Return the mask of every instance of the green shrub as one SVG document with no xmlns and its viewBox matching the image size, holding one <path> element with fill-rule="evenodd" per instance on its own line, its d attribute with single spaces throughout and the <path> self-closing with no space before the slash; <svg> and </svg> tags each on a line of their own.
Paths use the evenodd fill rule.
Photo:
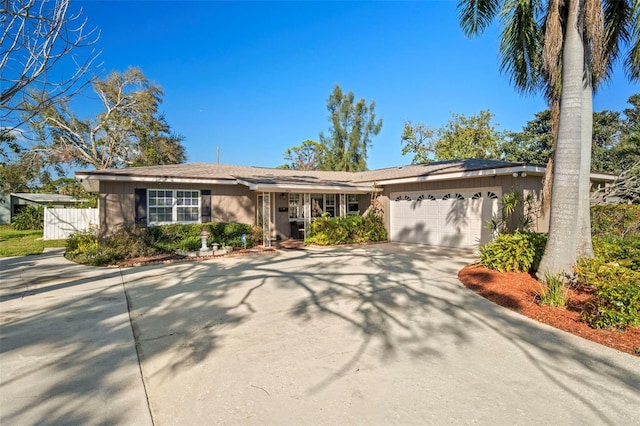
<svg viewBox="0 0 640 426">
<path fill-rule="evenodd" d="M 640 237 L 640 205 L 604 205 L 600 206 L 593 206 L 591 209 L 591 217 L 592 235 L 600 237 L 613 235 L 622 238 L 626 236 L 636 236 Z"/>
<path fill-rule="evenodd" d="M 329 245 L 345 244 L 348 242 L 349 232 L 348 228 L 352 228 L 356 225 L 348 222 L 353 222 L 353 220 L 348 221 L 341 217 L 335 218 L 331 218 L 328 214 L 324 214 L 319 218 L 315 219 L 310 223 L 308 231 L 308 236 L 305 240 L 306 244 Z"/>
<path fill-rule="evenodd" d="M 503 272 L 532 272 L 536 270 L 540 262 L 546 243 L 547 235 L 539 233 L 522 231 L 515 230 L 513 234 L 501 234 L 497 236 L 495 240 L 483 246 L 480 250 L 480 263 L 485 267 Z"/>
<path fill-rule="evenodd" d="M 74 233 L 68 237 L 65 257 L 78 263 L 97 266 L 103 265 L 113 261 L 114 257 L 112 252 L 108 249 L 101 246 L 97 234 L 92 231 Z"/>
<path fill-rule="evenodd" d="M 239 248 L 244 247 L 241 237 L 246 233 L 247 247 L 254 246 L 254 240 L 251 233 L 252 227 L 248 225 L 235 223 L 207 223 L 205 224 L 176 224 L 156 226 L 145 228 L 134 226 L 123 226 L 114 234 L 101 239 L 94 232 L 83 232 L 74 234 L 67 240 L 67 257 L 76 262 L 93 265 L 102 265 L 120 260 L 162 253 L 170 253 L 178 251 L 196 251 L 202 247 L 200 232 L 204 229 L 211 233 L 206 242 L 210 245 L 214 242 Z"/>
<path fill-rule="evenodd" d="M 180 240 L 179 245 L 180 249 L 186 251 L 196 251 L 202 248 L 202 239 L 198 236 L 188 236 Z"/>
<path fill-rule="evenodd" d="M 223 245 L 227 245 L 232 246 L 236 248 L 240 248 L 244 247 L 244 243 L 242 241 L 242 235 L 246 236 L 247 243 L 247 247 L 252 247 L 255 243 L 252 236 L 252 226 L 247 224 L 237 223 L 232 223 L 224 224 L 223 242 L 222 240 Z"/>
<path fill-rule="evenodd" d="M 99 245 L 98 237 L 96 233 L 92 231 L 88 231 L 84 232 L 78 232 L 70 235 L 67 240 L 66 249 L 66 254 L 76 254 L 84 252 L 89 251 L 97 250 Z"/>
<path fill-rule="evenodd" d="M 73 233 L 68 239 L 65 256 L 69 259 L 79 263 L 98 266 L 114 262 L 125 259 L 155 254 L 159 251 L 149 244 L 151 238 L 148 230 L 144 228 L 140 228 L 136 226 L 123 226 L 114 234 L 102 239 L 100 239 L 94 231 Z"/>
<path fill-rule="evenodd" d="M 614 235 L 595 237 L 592 238 L 595 257 L 606 263 L 615 262 L 622 266 L 624 266 L 636 271 L 640 271 L 640 236 L 629 236 L 621 237 Z"/>
<path fill-rule="evenodd" d="M 44 229 L 44 207 L 40 206 L 37 207 L 29 205 L 12 218 L 12 225 L 15 230 L 40 230 Z"/>
<path fill-rule="evenodd" d="M 114 253 L 114 259 L 118 260 L 151 255 L 156 254 L 161 251 L 154 247 L 153 242 L 153 237 L 150 232 L 150 228 L 143 228 L 132 224 L 127 226 L 121 226 L 116 233 L 101 241 L 102 245 L 109 248 Z"/>
<path fill-rule="evenodd" d="M 367 241 L 386 241 L 388 237 L 384 224 L 383 218 L 381 214 L 368 214 L 364 216 L 364 221 L 363 225 L 364 231 L 364 239 Z"/>
<path fill-rule="evenodd" d="M 364 216 L 354 215 L 332 218 L 326 214 L 312 221 L 309 227 L 308 236 L 305 240 L 305 244 L 330 245 L 348 244 L 381 241 L 387 240 L 387 235 L 381 215 L 370 213 Z"/>
<path fill-rule="evenodd" d="M 615 263 L 606 263 L 599 259 L 585 259 L 580 261 L 576 268 L 579 284 L 591 288 L 594 294 L 594 301 L 583 315 L 583 319 L 595 328 L 621 328 L 640 326 L 640 273 Z"/>
<path fill-rule="evenodd" d="M 489 220 L 486 225 L 492 231 L 498 233 L 512 233 L 516 230 L 527 231 L 532 227 L 534 218 L 537 213 L 537 208 L 533 194 L 524 195 L 519 191 L 513 191 L 503 195 L 500 201 L 500 216 Z"/>
<path fill-rule="evenodd" d="M 151 227 L 154 236 L 154 240 L 157 247 L 165 251 L 170 252 L 182 249 L 182 240 L 192 237 L 198 237 L 202 229 L 202 224 L 170 224 Z"/>
<path fill-rule="evenodd" d="M 568 300 L 568 292 L 564 280 L 559 276 L 554 276 L 549 274 L 545 274 L 544 283 L 541 283 L 541 291 L 535 294 L 539 300 L 540 304 L 550 306 L 562 307 L 565 306 Z"/>
</svg>

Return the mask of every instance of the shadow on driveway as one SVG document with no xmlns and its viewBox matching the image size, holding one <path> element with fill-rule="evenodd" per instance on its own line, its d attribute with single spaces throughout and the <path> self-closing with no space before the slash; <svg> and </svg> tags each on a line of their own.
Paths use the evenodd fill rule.
<svg viewBox="0 0 640 426">
<path fill-rule="evenodd" d="M 407 245 L 384 244 L 346 249 L 289 251 L 272 256 L 221 259 L 205 262 L 122 270 L 154 418 L 161 423 L 388 423 L 537 423 L 629 423 L 638 420 L 636 407 L 640 405 L 640 360 L 529 320 L 493 304 L 464 288 L 456 279 L 458 270 L 474 259 L 469 252 Z"/>
<path fill-rule="evenodd" d="M 112 269 L 84 267 L 67 261 L 62 257 L 63 249 L 41 255 L 0 259 L 0 424 L 152 424 L 139 367 L 124 294 L 120 271 Z"/>
</svg>

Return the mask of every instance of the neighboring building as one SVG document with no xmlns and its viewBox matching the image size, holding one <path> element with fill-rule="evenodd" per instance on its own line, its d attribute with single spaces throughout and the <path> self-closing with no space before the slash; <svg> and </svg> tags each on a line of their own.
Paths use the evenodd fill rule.
<svg viewBox="0 0 640 426">
<path fill-rule="evenodd" d="M 39 206 L 55 208 L 71 208 L 75 207 L 80 203 L 87 200 L 78 199 L 70 196 L 57 194 L 37 193 L 11 193 L 11 194 L 0 197 L 0 224 L 6 224 L 11 223 L 13 217 L 25 208 L 30 205 L 35 207 Z"/>
<path fill-rule="evenodd" d="M 335 216 L 365 213 L 375 198 L 382 211 L 390 240 L 453 247 L 475 247 L 491 240 L 492 234 L 485 222 L 499 217 L 499 201 L 503 194 L 517 190 L 539 201 L 544 167 L 492 160 L 467 159 L 397 167 L 355 173 L 293 170 L 199 163 L 77 172 L 76 176 L 88 191 L 99 192 L 100 233 L 108 234 L 123 224 L 156 225 L 170 223 L 239 222 L 263 226 L 271 239 L 302 238 L 311 219 L 325 213 Z M 534 223 L 535 230 L 547 231 L 548 219 L 537 212 Z M 591 175 L 594 181 L 610 181 L 609 175 Z"/>
</svg>

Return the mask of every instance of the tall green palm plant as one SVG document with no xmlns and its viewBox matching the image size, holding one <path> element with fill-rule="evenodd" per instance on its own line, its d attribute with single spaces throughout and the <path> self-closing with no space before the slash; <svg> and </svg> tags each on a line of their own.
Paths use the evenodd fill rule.
<svg viewBox="0 0 640 426">
<path fill-rule="evenodd" d="M 554 275 L 571 272 L 578 256 L 592 255 L 589 212 L 589 181 L 592 129 L 592 88 L 610 75 L 614 61 L 621 54 L 623 46 L 630 46 L 624 63 L 631 80 L 638 79 L 640 67 L 640 0 L 459 0 L 460 26 L 469 37 L 480 34 L 499 16 L 502 26 L 502 35 L 499 51 L 502 58 L 501 71 L 507 73 L 518 90 L 524 92 L 544 91 L 554 113 L 556 142 L 553 167 L 553 190 L 551 195 L 549 240 L 539 270 L 542 275 L 546 272 Z"/>
</svg>

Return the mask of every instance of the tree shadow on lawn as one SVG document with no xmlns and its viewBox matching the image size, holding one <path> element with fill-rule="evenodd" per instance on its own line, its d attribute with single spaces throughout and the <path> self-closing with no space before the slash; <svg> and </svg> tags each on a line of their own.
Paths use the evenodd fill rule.
<svg viewBox="0 0 640 426">
<path fill-rule="evenodd" d="M 192 365 L 201 362 L 236 332 L 246 332 L 241 327 L 248 322 L 280 313 L 299 323 L 328 321 L 327 335 L 317 338 L 330 340 L 333 327 L 348 329 L 350 338 L 359 341 L 348 343 L 351 356 L 324 378 L 307 389 L 308 395 L 320 392 L 349 373 L 364 355 L 375 357 L 382 364 L 398 359 L 421 360 L 447 357 L 454 350 L 475 350 L 484 344 L 479 340 L 488 335 L 496 336 L 502 346 L 529 370 L 536 372 L 555 385 L 559 392 L 569 394 L 603 421 L 607 420 L 605 405 L 617 410 L 622 405 L 640 403 L 640 398 L 627 395 L 640 395 L 640 371 L 637 359 L 602 348 L 596 348 L 562 332 L 539 325 L 491 303 L 462 286 L 457 280 L 457 272 L 470 261 L 469 253 L 427 247 L 387 244 L 343 249 L 294 251 L 286 254 L 148 268 L 144 271 L 123 270 L 131 305 L 136 334 L 146 359 L 164 357 L 168 360 L 155 365 L 151 373 L 161 380 L 169 378 Z M 341 342 L 335 341 L 325 351 L 330 353 L 341 347 Z M 158 272 L 163 273 L 160 282 L 147 279 Z M 593 389 L 593 395 L 587 395 L 573 387 Z M 606 378 L 608 384 L 605 389 L 599 384 Z"/>
</svg>

